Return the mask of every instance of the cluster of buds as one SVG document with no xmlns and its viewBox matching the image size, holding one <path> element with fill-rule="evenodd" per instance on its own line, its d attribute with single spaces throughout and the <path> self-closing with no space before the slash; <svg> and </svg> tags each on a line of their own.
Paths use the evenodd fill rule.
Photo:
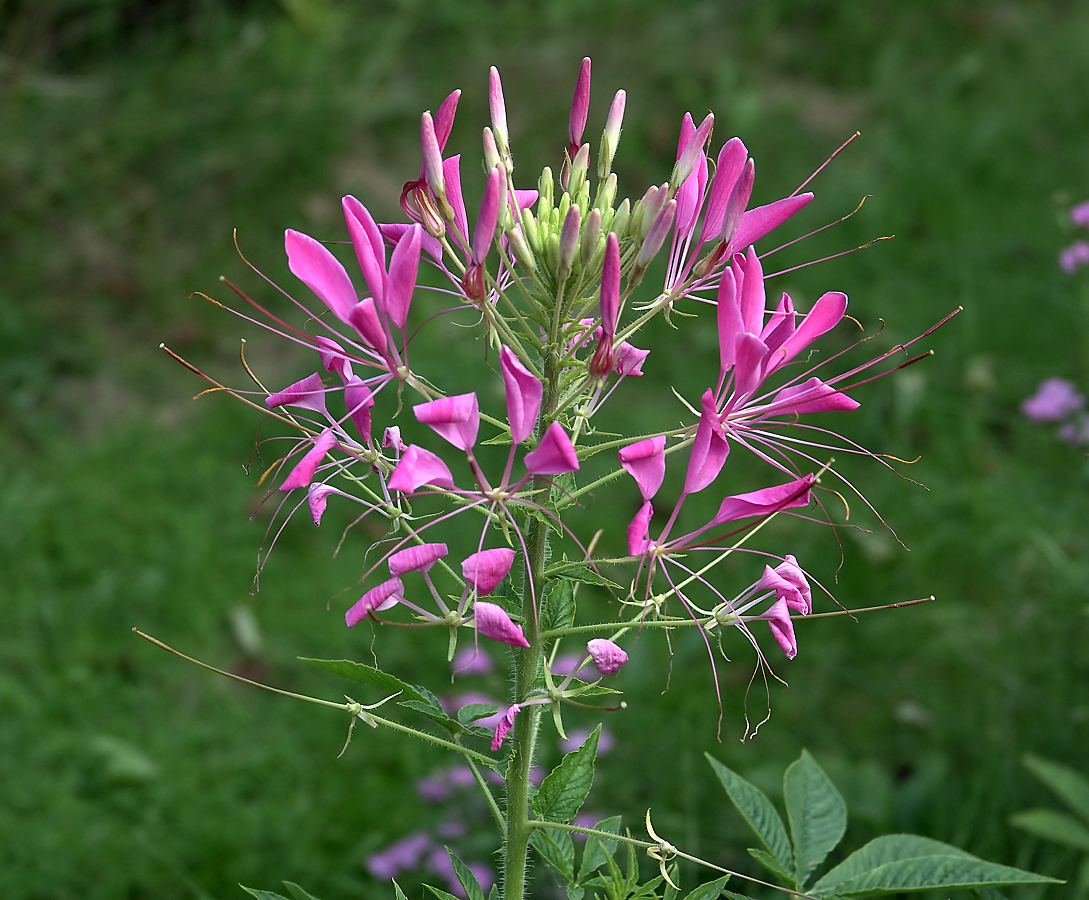
<svg viewBox="0 0 1089 900">
<path fill-rule="evenodd" d="M 590 60 L 579 70 L 559 179 L 546 167 L 532 189 L 518 189 L 499 73 L 489 73 L 490 126 L 483 129 L 484 195 L 471 228 L 462 191 L 460 155 L 446 156 L 460 91 L 421 118 L 422 166 L 400 196 L 409 224 L 378 224 L 360 201 L 345 196 L 342 207 L 359 274 L 353 276 L 323 243 L 291 230 L 285 236 L 289 267 L 333 315 L 309 318 L 317 334 L 287 326 L 277 317 L 268 327 L 317 351 L 323 369 L 262 399 L 270 414 L 301 433 L 279 459 L 289 515 L 305 503 L 319 525 L 331 497 L 387 521 L 381 555 L 364 571 L 364 592 L 345 614 L 348 627 L 365 621 L 448 628 L 450 659 L 463 628 L 535 656 L 543 677 L 524 685 L 494 731 L 493 750 L 499 747 L 519 710 L 546 703 L 557 709 L 594 686 L 550 669 L 560 641 L 596 629 L 574 625 L 574 595 L 586 583 L 611 591 L 622 615 L 600 624 L 583 654 L 604 676 L 616 672 L 628 658 L 618 642 L 654 619 L 671 627 L 697 625 L 705 638 L 729 624 L 743 632 L 765 662 L 748 623 L 763 621 L 788 659 L 798 651 L 791 615 L 806 615 L 813 608 L 809 580 L 794 556 L 762 553 L 763 571 L 738 592 L 723 592 L 708 575 L 736 547 L 730 537 L 777 514 L 809 505 L 826 448 L 867 452 L 803 422 L 810 413 L 855 410 L 859 373 L 900 353 L 892 369 L 917 361 L 903 344 L 855 369 L 826 378 L 803 358 L 813 342 L 844 319 L 847 297 L 830 291 L 801 313 L 787 294 L 769 304 L 758 241 L 804 207 L 813 196 L 800 190 L 764 206 L 750 207 L 756 168 L 740 138 L 732 138 L 711 155 L 713 116 L 683 119 L 672 176 L 633 200 L 618 198 L 618 179 L 612 169 L 627 100 L 622 90 L 614 96 L 591 168 L 591 146 L 582 142 L 589 104 Z M 648 354 L 630 342 L 644 325 L 681 307 L 713 317 L 720 348 L 718 372 L 708 372 L 704 394 L 686 405 L 686 424 L 589 446 L 595 416 L 616 393 L 637 403 L 629 379 L 643 375 Z M 446 309 L 427 309 L 426 317 L 467 315 L 478 321 L 494 359 L 483 368 L 481 391 L 450 395 L 441 390 L 442 372 L 423 372 L 410 362 L 409 343 L 421 320 L 413 302 L 425 290 L 444 300 Z M 603 560 L 563 523 L 564 512 L 589 492 L 627 471 L 643 502 L 627 529 L 627 558 Z M 775 469 L 772 485 L 724 498 L 712 519 L 676 534 L 687 496 L 712 488 L 733 445 L 751 451 Z M 688 451 L 683 489 L 655 537 L 650 531 L 669 453 Z M 637 301 L 632 295 L 664 248 L 667 257 L 662 288 Z M 581 464 L 612 449 L 612 472 L 579 485 Z M 502 473 L 477 456 L 481 443 L 510 445 Z M 481 399 L 499 393 L 486 383 L 499 379 L 506 410 L 481 412 Z M 635 574 L 626 590 L 601 572 L 626 564 Z M 425 287 L 417 277 L 422 263 L 438 272 L 440 287 Z M 416 396 L 410 415 L 398 420 L 405 392 Z M 461 535 L 462 553 L 451 562 L 448 542 Z M 480 527 L 451 527 L 454 518 L 467 515 Z M 707 566 L 693 564 L 700 552 L 711 555 Z M 379 433 L 373 423 L 380 413 L 388 423 Z M 668 612 L 673 597 L 684 614 Z"/>
</svg>

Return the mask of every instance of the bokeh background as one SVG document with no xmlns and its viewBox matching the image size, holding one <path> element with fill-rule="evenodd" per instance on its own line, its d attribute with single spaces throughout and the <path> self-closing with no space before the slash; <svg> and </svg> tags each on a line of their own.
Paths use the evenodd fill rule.
<svg viewBox="0 0 1089 900">
<path fill-rule="evenodd" d="M 418 171 L 418 117 L 456 86 L 465 89 L 451 143 L 473 159 L 486 118 L 486 67 L 501 67 L 520 172 L 558 164 L 578 61 L 594 58 L 589 136 L 598 134 L 613 91 L 629 91 L 618 169 L 623 195 L 667 178 L 682 113 L 716 111 L 715 145 L 739 133 L 757 161 L 756 203 L 786 195 L 856 129 L 863 135 L 813 183 L 818 199 L 787 229 L 792 237 L 843 215 L 872 194 L 858 215 L 792 251 L 798 263 L 892 234 L 895 240 L 779 279 L 803 307 L 827 288 L 847 291 L 853 314 L 888 346 L 922 330 L 958 305 L 965 311 L 926 342 L 934 358 L 861 391 L 862 410 L 835 423 L 861 444 L 917 461 L 901 479 L 869 460 L 844 465 L 909 550 L 855 504 L 841 554 L 828 529 L 788 527 L 794 553 L 849 607 L 937 595 L 924 607 L 798 625 L 801 650 L 772 694 L 774 715 L 755 740 L 739 742 L 752 651 L 738 641 L 723 672 L 722 743 L 707 659 L 698 643 L 679 641 L 673 661 L 650 650 L 621 677 L 630 708 L 606 721 L 616 745 L 600 767 L 590 805 L 638 830 L 649 805 L 660 833 L 720 864 L 749 867 L 743 828 L 702 758 L 705 749 L 774 793 L 783 768 L 808 746 L 849 798 L 852 847 L 881 831 L 916 830 L 996 860 L 1073 878 L 1078 857 L 1014 831 L 1009 814 L 1050 800 L 1018 762 L 1029 751 L 1089 768 L 1089 534 L 1085 452 L 1024 419 L 1017 407 L 1049 375 L 1089 385 L 1089 292 L 1055 263 L 1073 234 L 1065 213 L 1089 193 L 1089 5 L 1077 2 L 742 0 L 719 2 L 400 0 L 352 3 L 333 0 L 8 0 L 0 5 L 0 876 L 6 898 L 228 898 L 290 878 L 325 899 L 390 895 L 365 869 L 368 854 L 449 814 L 418 797 L 415 782 L 449 761 L 396 735 L 360 728 L 342 759 L 343 717 L 220 680 L 138 640 L 134 625 L 214 664 L 290 689 L 338 699 L 345 686 L 296 657 L 369 658 L 371 634 L 344 629 L 341 616 L 361 567 L 364 533 L 332 557 L 344 520 L 316 531 L 301 517 L 288 525 L 254 594 L 255 560 L 271 515 L 250 462 L 258 417 L 222 395 L 191 399 L 204 385 L 156 349 L 162 340 L 214 376 L 243 385 L 237 341 L 266 382 L 281 386 L 313 370 L 314 362 L 191 293 L 229 299 L 221 274 L 270 304 L 278 296 L 240 261 L 233 242 L 274 281 L 295 289 L 281 252 L 285 226 L 340 240 L 339 197 L 352 192 L 382 220 L 397 219 L 400 186 Z M 653 334 L 646 401 L 676 415 L 669 387 L 698 395 L 697 361 L 718 364 L 713 330 Z M 440 657 L 400 632 L 378 634 L 382 664 L 412 681 L 449 677 Z M 472 364 L 480 347 L 469 335 L 464 346 L 421 342 L 416 357 Z M 480 860 L 493 848 L 485 829 L 459 839 Z M 604 522 L 622 531 L 628 510 Z"/>
</svg>

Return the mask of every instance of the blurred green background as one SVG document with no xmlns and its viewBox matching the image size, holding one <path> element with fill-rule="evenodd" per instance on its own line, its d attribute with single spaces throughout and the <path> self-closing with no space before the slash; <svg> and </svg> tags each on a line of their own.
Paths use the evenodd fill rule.
<svg viewBox="0 0 1089 900">
<path fill-rule="evenodd" d="M 1089 746 L 1089 615 L 1085 455 L 1023 419 L 1016 407 L 1048 375 L 1089 384 L 1089 296 L 1085 283 L 1058 270 L 1056 255 L 1072 239 L 1065 212 L 1089 194 L 1089 5 L 1076 2 L 749 0 L 716 2 L 405 0 L 356 4 L 331 0 L 10 0 L 0 4 L 0 775 L 0 880 L 5 898 L 239 898 L 238 882 L 272 889 L 285 877 L 328 899 L 390 895 L 365 870 L 366 855 L 445 814 L 420 802 L 412 782 L 448 761 L 401 738 L 361 728 L 342 759 L 343 717 L 214 678 L 138 640 L 133 625 L 210 662 L 285 688 L 337 699 L 344 685 L 296 661 L 299 656 L 370 658 L 370 633 L 343 629 L 344 589 L 359 577 L 363 536 L 331 558 L 345 518 L 316 531 L 301 516 L 285 529 L 256 595 L 250 587 L 270 512 L 248 464 L 258 417 L 223 396 L 190 400 L 204 385 L 156 349 L 162 340 L 214 376 L 241 386 L 238 339 L 265 381 L 278 387 L 314 370 L 314 361 L 195 296 L 199 289 L 227 301 L 222 274 L 268 304 L 283 301 L 239 260 L 232 241 L 274 281 L 294 290 L 281 250 L 285 226 L 340 241 L 340 195 L 354 193 L 382 220 L 399 220 L 399 187 L 418 170 L 418 117 L 456 86 L 465 89 L 450 146 L 474 159 L 486 115 L 487 66 L 500 66 L 520 173 L 559 163 L 573 81 L 583 55 L 595 61 L 589 134 L 596 139 L 614 90 L 629 91 L 618 169 L 623 196 L 667 177 L 682 113 L 716 111 L 716 144 L 739 133 L 758 163 L 755 203 L 786 195 L 857 128 L 863 135 L 813 183 L 818 199 L 787 230 L 793 237 L 845 214 L 872 193 L 856 217 L 791 251 L 797 263 L 895 233 L 896 239 L 778 280 L 804 307 L 827 288 L 847 291 L 852 313 L 871 329 L 886 319 L 882 347 L 911 336 L 960 304 L 965 311 L 926 343 L 935 358 L 860 392 L 861 411 L 834 423 L 863 445 L 920 461 L 906 472 L 927 490 L 865 461 L 844 464 L 909 549 L 883 531 L 845 532 L 843 561 L 827 529 L 788 527 L 794 553 L 849 607 L 937 595 L 924 607 L 798 625 L 800 656 L 774 662 L 791 687 L 771 691 L 775 714 L 754 741 L 738 742 L 750 656 L 740 641 L 722 675 L 725 711 L 721 745 L 708 663 L 698 642 L 680 642 L 671 667 L 652 647 L 620 676 L 630 707 L 607 720 L 618 746 L 601 766 L 590 805 L 638 829 L 647 805 L 670 840 L 725 865 L 748 867 L 743 831 L 701 756 L 706 749 L 772 792 L 784 766 L 808 746 L 848 796 L 856 844 L 881 831 L 918 830 L 993 859 L 1072 878 L 1077 859 L 1011 830 L 1007 815 L 1046 798 L 1017 762 L 1029 750 L 1085 769 Z M 698 395 L 697 361 L 717 365 L 713 328 L 655 335 L 644 390 L 674 416 L 669 386 Z M 413 681 L 446 676 L 444 666 L 402 633 L 379 634 L 382 665 Z M 450 351 L 422 337 L 416 359 Z M 462 839 L 486 859 L 488 837 Z"/>
</svg>

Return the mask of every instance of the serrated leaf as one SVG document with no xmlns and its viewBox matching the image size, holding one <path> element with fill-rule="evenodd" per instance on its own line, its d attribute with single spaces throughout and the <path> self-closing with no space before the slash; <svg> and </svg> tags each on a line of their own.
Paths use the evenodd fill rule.
<svg viewBox="0 0 1089 900">
<path fill-rule="evenodd" d="M 571 692 L 571 696 L 576 696 L 581 699 L 597 696 L 622 693 L 622 691 L 607 687 L 598 683 L 592 683 L 584 682 L 578 679 L 572 679 L 568 686 L 567 690 Z"/>
<path fill-rule="evenodd" d="M 544 828 L 537 828 L 531 833 L 530 844 L 553 869 L 569 884 L 574 881 L 574 846 L 570 835 L 566 832 Z"/>
<path fill-rule="evenodd" d="M 574 593 L 572 581 L 563 580 L 553 580 L 546 585 L 541 615 L 541 631 L 550 631 L 569 627 L 574 623 L 575 611 Z"/>
<path fill-rule="evenodd" d="M 596 870 L 615 852 L 617 842 L 595 836 L 589 835 L 586 840 L 579 871 L 579 882 L 584 881 Z M 618 834 L 622 820 L 620 816 L 614 816 L 601 821 L 594 826 L 595 830 Z"/>
<path fill-rule="evenodd" d="M 601 729 L 600 724 L 578 749 L 565 755 L 560 764 L 543 781 L 533 799 L 532 806 L 534 813 L 542 820 L 568 823 L 581 808 L 592 785 L 597 745 Z"/>
<path fill-rule="evenodd" d="M 240 884 L 239 886 L 248 893 L 259 900 L 289 900 L 289 899 L 275 892 L 253 889 Z"/>
<path fill-rule="evenodd" d="M 445 847 L 448 855 L 453 865 L 456 877 L 467 895 L 467 900 L 485 900 L 484 893 L 471 869 L 448 847 Z"/>
<path fill-rule="evenodd" d="M 786 829 L 781 817 L 767 796 L 759 789 L 708 754 L 705 754 L 731 801 L 764 846 L 787 872 L 794 869 L 794 859 Z"/>
<path fill-rule="evenodd" d="M 1057 810 L 1042 808 L 1019 811 L 1010 817 L 1010 824 L 1042 838 L 1089 852 L 1089 830 L 1075 818 Z"/>
<path fill-rule="evenodd" d="M 582 900 L 585 892 L 584 888 L 582 886 L 572 883 L 567 883 L 567 895 L 570 900 Z"/>
<path fill-rule="evenodd" d="M 469 703 L 459 709 L 457 713 L 457 718 L 460 723 L 467 725 L 477 720 L 495 715 L 500 709 L 499 705 L 490 703 Z"/>
<path fill-rule="evenodd" d="M 350 680 L 376 687 L 389 693 L 400 693 L 403 700 L 414 700 L 426 703 L 429 697 L 435 697 L 427 689 L 408 684 L 393 676 L 376 668 L 348 660 L 321 660 L 299 657 L 300 661 L 307 662 L 317 667 Z"/>
<path fill-rule="evenodd" d="M 284 880 L 284 885 L 288 890 L 294 900 L 320 900 L 301 888 L 298 884 Z"/>
<path fill-rule="evenodd" d="M 967 889 L 1025 883 L 1058 883 L 1056 879 L 985 861 L 948 844 L 916 835 L 885 835 L 868 843 L 822 877 L 807 893 L 821 897 L 854 897 L 862 895 L 936 889 Z"/>
<path fill-rule="evenodd" d="M 784 778 L 784 797 L 794 849 L 794 880 L 798 888 L 803 888 L 815 870 L 842 838 L 847 826 L 847 812 L 844 800 L 823 770 L 808 751 L 803 749 L 801 755 L 786 771 Z"/>
<path fill-rule="evenodd" d="M 747 852 L 755 859 L 772 872 L 777 875 L 785 881 L 791 884 L 794 880 L 794 875 L 784 867 L 775 856 L 763 850 L 756 848 L 748 848 Z"/>
<path fill-rule="evenodd" d="M 1050 789 L 1073 811 L 1082 818 L 1084 822 L 1089 823 L 1089 781 L 1079 772 L 1062 764 L 1031 754 L 1023 756 L 1023 763 L 1027 769 Z"/>
<path fill-rule="evenodd" d="M 622 590 L 621 586 L 595 572 L 592 567 L 587 564 L 572 567 L 551 573 L 546 572 L 544 576 L 548 579 L 561 580 L 599 586 L 614 590 Z M 565 558 L 560 565 L 567 565 L 569 561 Z"/>
<path fill-rule="evenodd" d="M 400 707 L 413 711 L 427 718 L 453 734 L 460 734 L 466 731 L 466 727 L 456 720 L 452 718 L 436 703 L 425 702 L 416 700 L 409 700 L 398 703 Z"/>
<path fill-rule="evenodd" d="M 713 881 L 704 883 L 693 890 L 684 900 L 714 900 L 723 893 L 724 886 L 731 876 L 725 875 Z"/>
</svg>

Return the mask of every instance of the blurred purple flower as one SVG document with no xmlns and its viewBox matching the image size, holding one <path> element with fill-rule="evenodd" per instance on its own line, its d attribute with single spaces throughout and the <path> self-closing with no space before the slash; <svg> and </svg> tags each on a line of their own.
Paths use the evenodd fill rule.
<svg viewBox="0 0 1089 900">
<path fill-rule="evenodd" d="M 1085 201 L 1071 209 L 1069 215 L 1072 223 L 1082 227 L 1089 228 L 1089 201 Z"/>
<path fill-rule="evenodd" d="M 1062 269 L 1068 273 L 1072 273 L 1078 268 L 1083 265 L 1089 264 L 1089 242 L 1083 241 L 1077 241 L 1062 251 L 1059 257 L 1059 263 Z"/>
<path fill-rule="evenodd" d="M 561 751 L 566 754 L 578 749 L 592 733 L 590 729 L 576 729 L 569 731 L 567 739 L 560 741 Z M 603 727 L 598 739 L 597 756 L 605 755 L 615 747 L 615 740 L 608 730 Z"/>
<path fill-rule="evenodd" d="M 477 647 L 469 646 L 457 651 L 452 664 L 454 675 L 485 674 L 490 673 L 493 668 L 493 663 L 490 657 L 484 650 Z"/>
<path fill-rule="evenodd" d="M 1059 435 L 1061 439 L 1072 445 L 1085 444 L 1089 443 L 1089 416 L 1082 415 L 1075 420 L 1067 423 L 1062 426 L 1059 431 Z"/>
<path fill-rule="evenodd" d="M 1021 404 L 1021 412 L 1034 422 L 1056 422 L 1085 405 L 1085 399 L 1070 381 L 1062 378 L 1049 378 L 1040 384 L 1035 394 Z"/>
<path fill-rule="evenodd" d="M 415 832 L 390 845 L 383 850 L 368 857 L 366 864 L 369 873 L 375 878 L 381 881 L 389 881 L 404 871 L 418 867 L 424 855 L 434 850 L 435 846 L 431 839 L 425 832 Z"/>
</svg>

